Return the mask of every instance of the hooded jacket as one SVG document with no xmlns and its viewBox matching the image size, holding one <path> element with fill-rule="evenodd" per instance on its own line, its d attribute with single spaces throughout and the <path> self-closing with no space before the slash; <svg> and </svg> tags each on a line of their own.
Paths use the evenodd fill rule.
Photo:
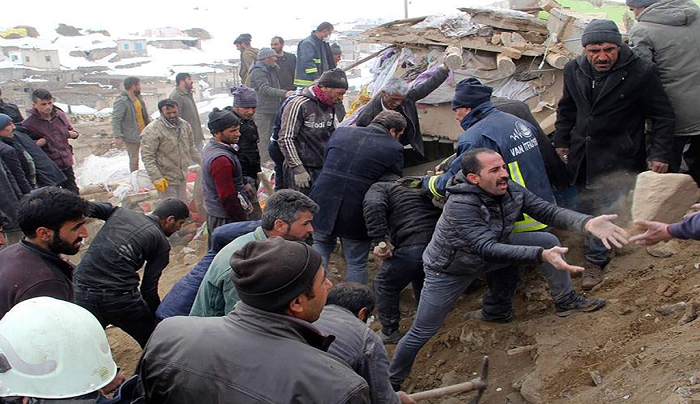
<svg viewBox="0 0 700 404">
<path fill-rule="evenodd" d="M 447 189 L 450 194 L 431 240 L 423 255 L 423 261 L 426 269 L 457 275 L 472 275 L 479 274 L 491 263 L 530 264 L 540 264 L 543 247 L 510 245 L 508 241 L 517 221 L 525 214 L 544 224 L 568 230 L 583 231 L 584 225 L 591 216 L 564 209 L 544 200 L 516 183 L 509 180 L 507 194 L 500 196 L 492 196 L 485 193 L 481 188 L 468 182 L 462 172 L 452 179 Z"/>
<path fill-rule="evenodd" d="M 126 91 L 122 91 L 115 99 L 113 105 L 113 110 L 111 120 L 112 135 L 116 138 L 122 138 L 127 143 L 139 143 L 141 131 L 138 125 L 136 117 L 136 112 L 134 104 Z M 145 103 L 139 95 L 139 98 L 145 125 L 148 125 L 151 121 L 150 117 L 147 111 Z"/>
<path fill-rule="evenodd" d="M 177 185 L 187 180 L 188 167 L 193 162 L 198 164 L 201 160 L 200 153 L 196 150 L 191 125 L 179 117 L 178 126 L 171 125 L 164 117 L 160 117 L 144 128 L 141 149 L 141 157 L 150 178 L 154 181 L 164 178 L 172 185 Z"/>
<path fill-rule="evenodd" d="M 610 71 L 596 99 L 591 99 L 594 88 L 592 68 L 584 54 L 566 64 L 564 71 L 564 93 L 558 104 L 554 145 L 558 148 L 569 148 L 567 168 L 571 179 L 582 185 L 592 187 L 599 177 L 614 172 L 638 173 L 646 169 L 646 161 L 670 162 L 675 119 L 673 109 L 664 90 L 655 65 L 636 56 L 626 44 L 619 48 L 619 58 Z M 648 139 L 645 134 L 645 119 L 652 121 Z M 585 166 L 585 172 L 580 171 Z"/>
<path fill-rule="evenodd" d="M 694 2 L 687 0 L 662 0 L 647 7 L 638 17 L 638 23 L 634 25 L 630 33 L 630 43 L 635 53 L 645 60 L 656 64 L 663 85 L 676 115 L 675 134 L 679 136 L 693 136 L 700 135 L 700 115 L 697 110 L 697 102 L 700 90 L 700 8 Z"/>
<path fill-rule="evenodd" d="M 279 74 L 280 67 L 275 64 L 269 65 L 256 60 L 251 69 L 249 75 L 249 81 L 250 85 L 256 92 L 258 96 L 258 101 L 256 113 L 273 115 L 276 113 L 285 97 L 287 90 L 283 89 L 280 83 Z"/>
</svg>

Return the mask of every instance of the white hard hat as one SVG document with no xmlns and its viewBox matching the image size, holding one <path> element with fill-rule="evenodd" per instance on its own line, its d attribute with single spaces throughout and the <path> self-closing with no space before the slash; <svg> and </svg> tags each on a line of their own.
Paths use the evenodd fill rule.
<svg viewBox="0 0 700 404">
<path fill-rule="evenodd" d="M 70 398 L 93 392 L 105 386 L 115 378 L 117 371 L 105 333 L 99 322 L 90 312 L 74 304 L 48 297 L 38 297 L 21 302 L 13 307 L 0 321 L 0 397 L 17 396 L 52 399 Z"/>
</svg>

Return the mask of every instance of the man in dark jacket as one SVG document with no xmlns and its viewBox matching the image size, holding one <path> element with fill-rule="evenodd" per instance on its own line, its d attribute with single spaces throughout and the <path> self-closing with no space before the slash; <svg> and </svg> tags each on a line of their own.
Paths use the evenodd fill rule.
<svg viewBox="0 0 700 404">
<path fill-rule="evenodd" d="M 78 253 L 82 240 L 89 236 L 85 226 L 86 218 L 90 213 L 89 203 L 70 191 L 54 187 L 46 187 L 34 191 L 22 200 L 18 209 L 18 223 L 25 237 L 20 243 L 7 247 L 0 252 L 0 319 L 17 303 L 37 296 L 47 296 L 71 302 L 74 296 L 72 282 L 74 266 L 59 255 L 74 255 Z"/>
<path fill-rule="evenodd" d="M 284 51 L 284 40 L 281 36 L 276 36 L 271 39 L 270 48 L 276 53 L 277 59 L 277 63 L 279 67 L 279 79 L 282 89 L 295 91 L 294 79 L 297 60 L 296 55 Z"/>
<path fill-rule="evenodd" d="M 379 404 L 416 403 L 403 392 L 395 393 L 388 379 L 388 370 L 389 360 L 385 349 L 379 337 L 368 326 L 367 322 L 375 306 L 375 299 L 369 286 L 353 283 L 342 283 L 335 286 L 329 291 L 326 305 L 322 312 L 320 318 L 313 324 L 324 333 L 336 337 L 327 351 L 342 360 L 368 383 L 370 394 L 370 403 Z"/>
<path fill-rule="evenodd" d="M 228 111 L 221 111 L 215 108 L 209 115 L 208 127 L 213 136 L 202 152 L 202 186 L 205 206 L 207 213 L 207 226 L 209 234 L 209 245 L 211 249 L 211 235 L 216 228 L 226 223 L 247 221 L 247 215 L 251 210 L 247 199 L 244 195 L 244 182 L 241 164 L 237 155 L 236 145 L 240 137 L 240 118 Z"/>
<path fill-rule="evenodd" d="M 454 304 L 466 288 L 481 275 L 485 275 L 489 288 L 483 299 L 482 309 L 471 316 L 487 321 L 500 322 L 512 321 L 512 298 L 517 282 L 517 264 L 542 264 L 542 269 L 550 285 L 550 294 L 554 300 L 557 316 L 567 316 L 573 313 L 594 311 L 604 306 L 606 300 L 582 297 L 573 290 L 569 273 L 581 272 L 583 268 L 569 265 L 563 258 L 568 249 L 560 247 L 558 239 L 550 233 L 540 232 L 513 233 L 515 222 L 524 212 L 542 223 L 570 230 L 590 232 L 603 240 L 608 248 L 611 243 L 619 247 L 626 242 L 626 232 L 610 222 L 616 215 L 593 217 L 564 209 L 546 201 L 509 179 L 507 167 L 502 157 L 491 149 L 479 148 L 467 152 L 462 159 L 462 171 L 452 181 L 448 189 L 450 193 L 430 243 L 424 253 L 425 282 L 415 319 L 409 331 L 399 342 L 390 368 L 391 380 L 395 387 L 399 386 L 409 374 L 414 360 L 420 349 L 439 329 Z"/>
<path fill-rule="evenodd" d="M 262 178 L 261 157 L 260 159 L 259 145 L 260 141 L 257 127 L 254 118 L 257 107 L 258 99 L 256 92 L 251 88 L 243 86 L 240 86 L 230 89 L 234 99 L 231 111 L 240 121 L 240 137 L 237 144 L 237 155 L 241 165 L 244 185 L 243 189 L 252 206 L 253 211 L 248 216 L 248 220 L 259 220 L 261 213 L 260 206 L 257 200 L 258 178 Z"/>
<path fill-rule="evenodd" d="M 419 302 L 424 276 L 422 255 L 431 239 L 441 211 L 432 204 L 430 196 L 421 190 L 415 190 L 398 184 L 392 181 L 398 179 L 387 176 L 371 186 L 365 195 L 363 205 L 365 222 L 367 227 L 368 235 L 375 245 L 374 254 L 384 261 L 374 280 L 374 284 L 378 303 L 378 315 L 382 328 L 380 336 L 384 344 L 397 344 L 401 336 L 399 331 L 400 309 L 400 292 L 411 283 L 416 302 Z M 388 246 L 383 249 L 378 246 L 382 241 Z"/>
<path fill-rule="evenodd" d="M 112 133 L 115 139 L 115 143 L 117 147 L 126 147 L 129 156 L 130 172 L 137 171 L 139 167 L 140 136 L 145 127 L 149 124 L 151 120 L 146 108 L 145 102 L 141 96 L 141 86 L 140 79 L 136 77 L 127 77 L 124 81 L 124 90 L 114 99 L 111 121 Z"/>
<path fill-rule="evenodd" d="M 656 172 L 666 172 L 671 158 L 674 127 L 674 112 L 660 80 L 657 67 L 635 55 L 622 40 L 616 24 L 609 20 L 593 20 L 588 24 L 581 39 L 586 54 L 567 64 L 564 73 L 564 93 L 558 105 L 554 143 L 558 153 L 566 158 L 569 175 L 581 191 L 581 210 L 588 213 L 616 210 L 615 205 L 632 187 L 636 174 L 648 168 Z M 609 253 L 599 241 L 588 235 L 586 240 L 583 282 L 584 289 L 591 289 L 603 280 L 603 269 L 610 260 Z M 650 132 L 645 135 L 645 120 L 651 121 Z"/>
<path fill-rule="evenodd" d="M 13 185 L 19 192 L 20 197 L 29 193 L 34 187 L 33 168 L 28 160 L 20 143 L 14 139 L 14 133 L 15 127 L 10 117 L 4 114 L 0 114 L 0 162 L 11 180 Z"/>
<path fill-rule="evenodd" d="M 269 157 L 267 149 L 271 134 L 275 116 L 282 103 L 285 98 L 291 95 L 293 91 L 287 90 L 282 86 L 279 75 L 281 67 L 277 63 L 277 57 L 274 51 L 269 48 L 262 48 L 257 55 L 257 60 L 253 65 L 249 74 L 249 80 L 250 86 L 256 91 L 258 98 L 257 108 L 255 112 L 255 121 L 260 137 L 260 154 L 263 161 L 267 161 Z"/>
<path fill-rule="evenodd" d="M 355 123 L 358 126 L 367 126 L 377 114 L 384 110 L 394 110 L 399 112 L 407 119 L 407 128 L 400 140 L 402 145 L 410 145 L 411 149 L 405 151 L 405 160 L 406 166 L 412 166 L 424 162 L 425 153 L 417 110 L 416 102 L 424 98 L 440 86 L 448 78 L 449 70 L 444 66 L 439 69 L 426 81 L 411 88 L 400 77 L 389 80 L 381 92 L 372 99 L 362 110 Z"/>
<path fill-rule="evenodd" d="M 226 317 L 174 317 L 166 319 L 158 325 L 143 353 L 138 369 L 148 403 L 172 403 L 217 402 L 224 396 L 229 403 L 286 403 L 295 399 L 311 403 L 335 403 L 352 404 L 369 402 L 367 383 L 341 360 L 325 352 L 333 339 L 323 334 L 311 324 L 319 318 L 332 284 L 324 276 L 320 254 L 304 243 L 284 240 L 280 236 L 262 241 L 249 242 L 231 258 L 232 278 L 241 300 Z"/>
<path fill-rule="evenodd" d="M 369 187 L 385 174 L 401 175 L 403 167 L 402 146 L 397 141 L 406 127 L 406 121 L 397 111 L 384 111 L 375 117 L 368 127 L 345 127 L 337 129 L 329 142 L 322 170 L 309 195 L 319 206 L 319 212 L 314 218 L 314 246 L 324 257 L 324 266 L 327 267 L 330 256 L 336 245 L 336 239 L 340 237 L 347 266 L 347 281 L 368 284 L 367 258 L 371 242 L 368 236 L 363 217 L 362 202 Z"/>
<path fill-rule="evenodd" d="M 60 168 L 67 180 L 58 185 L 75 193 L 79 192 L 73 168 L 73 149 L 68 139 L 77 139 L 79 135 L 74 129 L 65 113 L 59 108 L 54 105 L 54 98 L 48 90 L 38 89 L 32 93 L 33 107 L 28 117 L 23 121 L 22 125 L 39 146 L 43 148 L 48 157 Z"/>
<path fill-rule="evenodd" d="M 132 336 L 143 348 L 155 327 L 155 313 L 160 303 L 158 292 L 158 282 L 163 271 L 169 262 L 170 245 L 167 238 L 178 230 L 189 216 L 189 211 L 185 203 L 175 198 L 168 198 L 161 201 L 150 216 L 131 210 L 113 206 L 107 203 L 92 203 L 92 216 L 105 221 L 77 268 L 74 276 L 75 302 L 89 311 L 99 320 L 103 327 L 113 324 Z M 145 263 L 142 279 L 137 273 Z"/>
<path fill-rule="evenodd" d="M 315 82 L 323 73 L 336 67 L 330 47 L 327 41 L 334 29 L 333 25 L 328 22 L 323 22 L 306 38 L 300 41 L 297 47 L 297 59 L 294 85 L 301 87 L 309 86 Z"/>
<path fill-rule="evenodd" d="M 24 119 L 17 105 L 10 103 L 5 102 L 2 98 L 2 88 L 0 88 L 0 113 L 5 114 L 11 117 L 13 123 L 17 124 L 21 123 Z"/>
<path fill-rule="evenodd" d="M 333 69 L 323 73 L 316 84 L 304 88 L 300 94 L 289 101 L 284 108 L 281 119 L 281 124 L 277 142 L 284 157 L 284 174 L 286 187 L 308 194 L 311 187 L 316 180 L 323 166 L 324 157 L 327 144 L 335 128 L 335 104 L 341 101 L 348 88 L 348 83 L 345 73 L 340 69 Z"/>
<path fill-rule="evenodd" d="M 199 152 L 202 150 L 204 137 L 203 136 L 202 127 L 196 103 L 193 96 L 193 82 L 190 73 L 183 72 L 176 75 L 176 86 L 169 97 L 177 103 L 179 111 L 180 117 L 190 124 L 194 136 L 195 146 Z"/>
</svg>

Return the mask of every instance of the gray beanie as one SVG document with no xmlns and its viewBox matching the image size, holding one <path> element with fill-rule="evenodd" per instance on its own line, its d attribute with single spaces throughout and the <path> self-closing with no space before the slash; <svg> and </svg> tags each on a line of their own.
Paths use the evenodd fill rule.
<svg viewBox="0 0 700 404">
<path fill-rule="evenodd" d="M 274 56 L 276 56 L 276 54 L 272 49 L 265 47 L 260 49 L 257 55 L 257 60 L 261 60 Z"/>
<path fill-rule="evenodd" d="M 234 99 L 233 103 L 233 107 L 248 108 L 253 108 L 257 107 L 257 95 L 254 89 L 244 86 L 235 86 L 230 89 L 230 92 Z"/>
<path fill-rule="evenodd" d="M 337 55 L 339 56 L 343 54 L 341 47 L 336 43 L 335 43 L 331 45 L 331 49 L 332 55 Z"/>
<path fill-rule="evenodd" d="M 614 21 L 598 19 L 594 19 L 587 25 L 581 38 L 581 42 L 583 47 L 589 44 L 612 43 L 619 46 L 622 45 L 622 38 L 618 28 Z"/>
<path fill-rule="evenodd" d="M 626 5 L 630 8 L 644 8 L 649 6 L 658 2 L 660 0 L 626 0 Z"/>
</svg>

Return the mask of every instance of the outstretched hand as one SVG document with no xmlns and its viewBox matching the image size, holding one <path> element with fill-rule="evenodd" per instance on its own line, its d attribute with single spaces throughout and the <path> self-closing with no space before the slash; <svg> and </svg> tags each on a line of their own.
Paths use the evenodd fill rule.
<svg viewBox="0 0 700 404">
<path fill-rule="evenodd" d="M 668 224 L 664 223 L 644 220 L 636 220 L 635 224 L 639 226 L 647 228 L 646 232 L 640 235 L 635 236 L 630 239 L 630 242 L 640 245 L 648 246 L 653 245 L 661 241 L 669 240 L 673 238 L 668 229 Z"/>
<path fill-rule="evenodd" d="M 556 268 L 556 269 L 566 271 L 573 274 L 579 273 L 584 271 L 584 267 L 571 265 L 566 262 L 562 254 L 568 253 L 568 248 L 564 247 L 553 247 L 543 251 L 541 257 L 542 261 L 550 264 Z"/>
<path fill-rule="evenodd" d="M 619 248 L 621 248 L 628 243 L 629 235 L 624 229 L 612 223 L 612 220 L 617 219 L 618 215 L 600 215 L 588 221 L 585 226 L 585 230 L 589 232 L 601 240 L 607 249 L 612 249 L 611 244 Z"/>
</svg>

